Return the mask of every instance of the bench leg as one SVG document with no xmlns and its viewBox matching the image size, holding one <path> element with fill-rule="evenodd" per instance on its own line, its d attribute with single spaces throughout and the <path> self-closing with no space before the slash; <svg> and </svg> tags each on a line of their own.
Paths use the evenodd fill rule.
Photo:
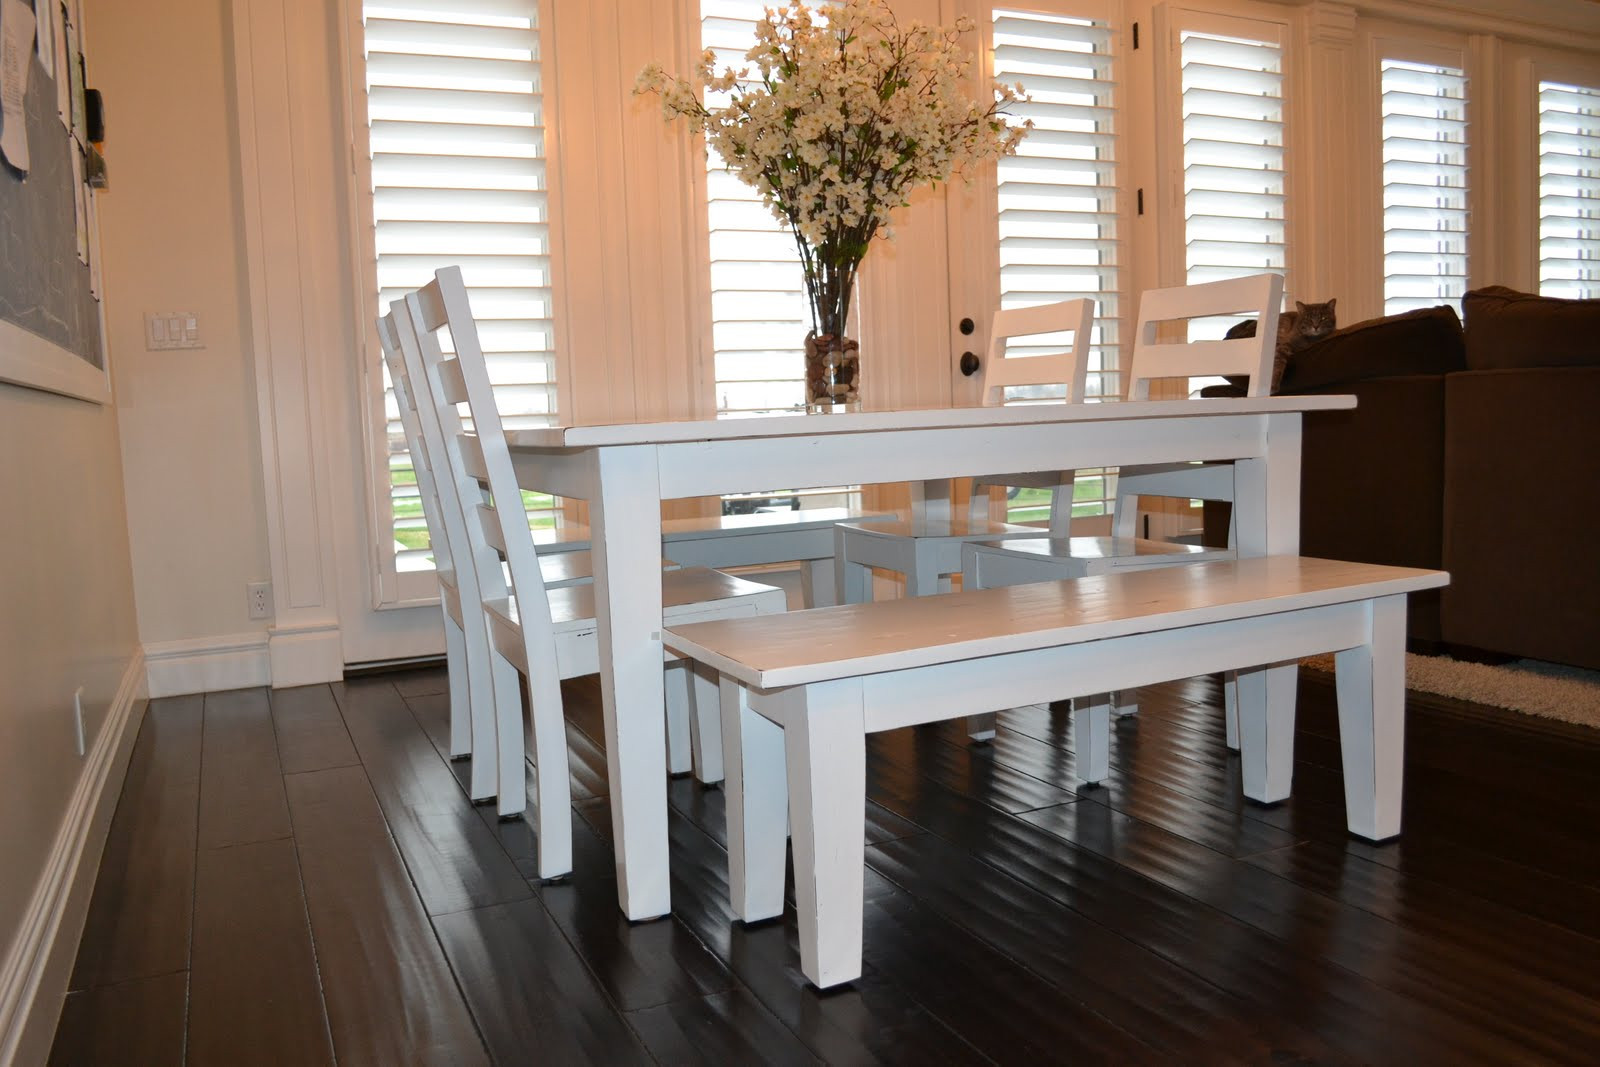
<svg viewBox="0 0 1600 1067">
<path fill-rule="evenodd" d="M 984 743 L 991 742 L 995 738 L 997 723 L 997 713 L 992 712 L 967 716 L 966 722 L 969 738 L 975 742 Z"/>
<path fill-rule="evenodd" d="M 1103 693 L 1080 698 L 1073 702 L 1072 721 L 1076 776 L 1090 784 L 1099 784 L 1109 775 L 1109 737 L 1111 705 L 1111 695 Z"/>
<path fill-rule="evenodd" d="M 1297 663 L 1240 670 L 1237 676 L 1239 735 L 1245 796 L 1262 803 L 1276 803 L 1289 797 L 1292 784 Z"/>
<path fill-rule="evenodd" d="M 787 801 L 783 729 L 750 709 L 747 690 L 736 681 L 722 677 L 719 686 L 723 751 L 726 757 L 724 786 L 731 909 L 740 920 L 750 922 L 781 916 L 784 907 Z"/>
<path fill-rule="evenodd" d="M 787 692 L 782 699 L 802 971 L 818 987 L 824 988 L 859 978 L 862 966 L 865 764 L 863 689 L 860 678 L 814 684 Z"/>
<path fill-rule="evenodd" d="M 690 663 L 687 672 L 689 691 L 689 720 L 694 770 L 697 780 L 704 785 L 714 785 L 724 780 L 724 753 L 720 728 L 719 691 L 719 676 L 715 670 L 698 663 Z"/>
<path fill-rule="evenodd" d="M 1403 778 L 1405 681 L 1405 596 L 1388 596 L 1371 601 L 1371 643 L 1336 653 L 1336 684 L 1348 826 L 1352 834 L 1378 842 L 1400 834 Z"/>
<path fill-rule="evenodd" d="M 690 685 L 685 677 L 692 668 L 687 660 L 667 663 L 664 672 L 664 688 L 668 773 L 675 776 L 688 774 L 693 769 L 691 720 L 693 712 L 690 702 Z"/>
<path fill-rule="evenodd" d="M 835 560 L 831 557 L 800 561 L 800 571 L 803 603 L 806 608 L 833 606 L 838 604 Z"/>
</svg>

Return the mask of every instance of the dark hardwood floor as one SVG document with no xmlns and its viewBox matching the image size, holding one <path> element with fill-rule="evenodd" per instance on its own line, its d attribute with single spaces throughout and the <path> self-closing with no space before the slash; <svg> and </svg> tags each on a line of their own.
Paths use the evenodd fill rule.
<svg viewBox="0 0 1600 1067">
<path fill-rule="evenodd" d="M 1075 777 L 1067 717 L 1034 707 L 1004 714 L 994 745 L 970 747 L 956 723 L 876 735 L 870 745 L 864 977 L 821 996 L 799 974 L 793 918 L 747 928 L 729 920 L 722 792 L 671 782 L 672 918 L 634 926 L 617 914 L 598 689 L 592 678 L 567 685 L 577 870 L 566 883 L 534 883 L 532 830 L 467 802 L 464 764 L 447 761 L 445 674 L 433 668 L 282 692 L 243 691 L 152 701 L 115 817 L 51 1060 L 62 1064 L 741 1063 L 1222 1062 L 1444 1063 L 1596 1061 L 1600 1029 L 1600 732 L 1413 694 L 1407 733 L 1406 836 L 1378 847 L 1345 834 L 1333 689 L 1326 677 L 1302 672 L 1294 800 L 1268 809 L 1241 800 L 1238 762 L 1224 750 L 1219 686 L 1208 678 L 1143 690 L 1141 715 L 1115 724 L 1109 784 L 1087 789 Z"/>
</svg>

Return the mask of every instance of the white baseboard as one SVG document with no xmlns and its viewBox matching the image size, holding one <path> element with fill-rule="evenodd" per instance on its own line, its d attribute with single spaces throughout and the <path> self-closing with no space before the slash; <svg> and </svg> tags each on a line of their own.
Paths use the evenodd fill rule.
<svg viewBox="0 0 1600 1067">
<path fill-rule="evenodd" d="M 268 635 L 263 631 L 215 637 L 148 644 L 143 650 L 148 670 L 149 695 L 153 698 L 270 685 L 273 676 L 269 651 Z"/>
<path fill-rule="evenodd" d="M 270 684 L 275 688 L 325 683 L 343 678 L 344 663 L 341 632 L 337 620 L 290 625 L 276 625 L 271 629 L 268 647 L 270 663 Z"/>
<path fill-rule="evenodd" d="M 47 1057 L 70 977 L 106 837 L 146 703 L 144 652 L 136 650 L 126 667 L 103 724 L 96 735 L 9 954 L 0 964 L 0 1067 L 21 1063 L 43 1063 Z"/>
</svg>

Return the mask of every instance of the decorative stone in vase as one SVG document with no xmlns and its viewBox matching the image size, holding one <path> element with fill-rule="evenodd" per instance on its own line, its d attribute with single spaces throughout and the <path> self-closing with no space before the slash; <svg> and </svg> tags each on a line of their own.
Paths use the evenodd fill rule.
<svg viewBox="0 0 1600 1067">
<path fill-rule="evenodd" d="M 808 411 L 814 413 L 853 411 L 860 410 L 860 373 L 859 342 L 852 338 L 812 332 L 807 335 L 805 347 L 806 397 Z"/>
</svg>

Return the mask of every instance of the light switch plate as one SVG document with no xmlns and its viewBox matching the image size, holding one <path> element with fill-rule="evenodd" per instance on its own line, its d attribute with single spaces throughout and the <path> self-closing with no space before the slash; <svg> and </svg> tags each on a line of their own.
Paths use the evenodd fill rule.
<svg viewBox="0 0 1600 1067">
<path fill-rule="evenodd" d="M 145 313 L 146 339 L 146 349 L 153 351 L 205 348 L 198 314 L 190 311 Z"/>
</svg>

